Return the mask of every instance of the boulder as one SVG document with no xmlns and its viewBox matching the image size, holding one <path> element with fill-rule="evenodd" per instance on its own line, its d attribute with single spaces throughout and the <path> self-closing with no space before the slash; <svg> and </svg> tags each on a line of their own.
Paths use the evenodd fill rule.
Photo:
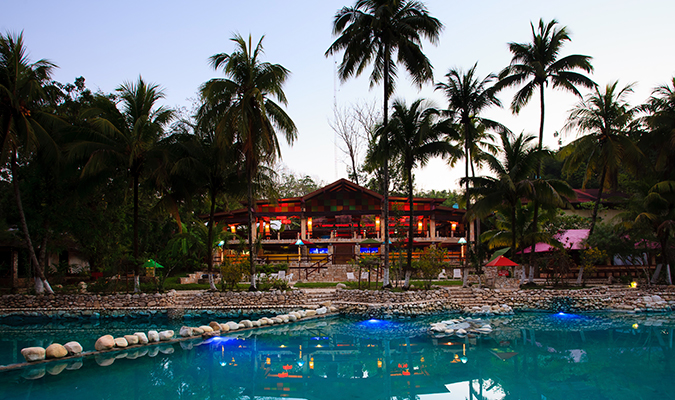
<svg viewBox="0 0 675 400">
<path fill-rule="evenodd" d="M 282 319 L 278 317 L 274 317 L 270 320 L 274 321 L 275 324 L 281 324 L 283 323 L 283 319 Z"/>
<path fill-rule="evenodd" d="M 67 351 L 69 355 L 73 355 L 82 353 L 83 349 L 81 345 L 77 342 L 76 341 L 72 341 L 65 344 L 64 343 L 64 347 Z"/>
<path fill-rule="evenodd" d="M 114 338 L 115 346 L 116 347 L 120 348 L 124 348 L 128 346 L 129 345 L 127 341 L 124 337 L 117 337 L 119 338 Z"/>
<path fill-rule="evenodd" d="M 63 345 L 56 343 L 52 344 L 46 348 L 46 358 L 49 359 L 56 358 L 60 358 L 64 357 L 68 355 L 68 352 Z"/>
<path fill-rule="evenodd" d="M 342 283 L 339 283 L 336 285 L 336 289 L 346 289 L 347 286 L 346 285 Z"/>
<path fill-rule="evenodd" d="M 321 308 L 316 309 L 316 314 L 318 315 L 322 315 L 327 313 L 327 309 L 324 305 L 324 307 L 319 307 Z"/>
<path fill-rule="evenodd" d="M 192 330 L 190 327 L 186 326 L 182 326 L 179 331 L 179 336 L 184 337 L 188 337 L 192 336 Z"/>
<path fill-rule="evenodd" d="M 257 321 L 252 321 L 253 326 L 256 327 L 260 327 L 261 325 L 261 324 L 260 320 L 255 320 Z"/>
<path fill-rule="evenodd" d="M 21 353 L 27 362 L 32 362 L 44 360 L 46 356 L 46 350 L 41 347 L 29 347 L 21 350 Z"/>
<path fill-rule="evenodd" d="M 315 310 L 306 310 L 305 313 L 306 316 L 309 317 L 317 315 L 317 311 Z"/>
<path fill-rule="evenodd" d="M 253 325 L 252 321 L 248 320 L 244 320 L 240 321 L 240 324 L 243 324 L 245 328 L 252 328 L 253 326 Z"/>
<path fill-rule="evenodd" d="M 214 331 L 214 329 L 210 326 L 202 325 L 204 326 L 199 326 L 199 330 L 200 328 L 203 332 L 201 333 L 209 333 Z"/>
<path fill-rule="evenodd" d="M 159 342 L 159 333 L 156 331 L 153 330 L 148 332 L 148 338 L 149 342 Z"/>
<path fill-rule="evenodd" d="M 297 317 L 293 314 L 292 313 L 288 315 L 288 318 L 290 322 L 294 322 L 297 321 Z"/>
<path fill-rule="evenodd" d="M 147 335 L 143 332 L 137 332 L 133 334 L 138 337 L 138 343 L 141 344 L 147 344 L 149 341 Z"/>
<path fill-rule="evenodd" d="M 209 325 L 213 330 L 214 331 L 220 331 L 221 329 L 220 324 L 214 321 L 213 321 L 209 323 Z"/>
<path fill-rule="evenodd" d="M 225 324 L 220 324 L 220 331 L 223 332 L 228 332 L 230 329 L 229 325 Z"/>
<path fill-rule="evenodd" d="M 174 337 L 174 331 L 172 330 L 164 330 L 166 331 L 162 331 L 159 333 L 159 337 L 160 341 L 167 341 Z"/>
<path fill-rule="evenodd" d="M 139 343 L 139 338 L 135 335 L 124 335 L 124 339 L 127 341 L 128 345 L 135 345 Z"/>
<path fill-rule="evenodd" d="M 198 336 L 203 334 L 204 332 L 204 330 L 198 327 L 191 328 L 192 330 L 192 335 L 194 336 Z"/>
<path fill-rule="evenodd" d="M 228 321 L 226 324 L 229 328 L 230 331 L 239 329 L 239 324 L 235 322 L 231 321 Z"/>
<path fill-rule="evenodd" d="M 102 351 L 112 349 L 115 345 L 114 337 L 110 335 L 105 335 L 96 340 L 95 347 L 96 352 L 97 351 Z"/>
</svg>

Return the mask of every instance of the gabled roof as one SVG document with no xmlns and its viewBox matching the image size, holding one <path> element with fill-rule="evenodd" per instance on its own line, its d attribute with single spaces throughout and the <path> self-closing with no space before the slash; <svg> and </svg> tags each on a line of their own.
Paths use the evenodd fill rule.
<svg viewBox="0 0 675 400">
<path fill-rule="evenodd" d="M 376 192 L 356 184 L 344 178 L 338 180 L 313 192 L 307 194 L 301 198 L 304 201 L 306 201 L 319 196 L 322 194 L 333 192 L 347 191 L 348 192 L 360 192 L 364 193 L 381 200 L 383 196 Z"/>
<path fill-rule="evenodd" d="M 576 204 L 591 202 L 595 202 L 598 195 L 599 189 L 573 189 L 576 195 L 576 199 L 569 200 L 571 204 Z M 624 199 L 625 199 L 629 196 L 624 193 L 616 191 L 603 191 L 601 199 L 601 203 L 617 203 Z"/>
</svg>

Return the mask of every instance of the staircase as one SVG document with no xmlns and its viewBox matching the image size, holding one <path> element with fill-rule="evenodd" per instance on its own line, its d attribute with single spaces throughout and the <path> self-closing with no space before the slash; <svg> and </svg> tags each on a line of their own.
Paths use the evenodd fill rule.
<svg viewBox="0 0 675 400">
<path fill-rule="evenodd" d="M 174 308 L 188 308 L 191 306 L 192 300 L 195 296 L 195 295 L 203 291 L 187 290 L 180 290 L 175 292 L 174 299 Z"/>
<path fill-rule="evenodd" d="M 320 304 L 329 301 L 331 302 L 335 301 L 335 290 L 333 289 L 319 290 L 321 289 L 315 289 L 307 292 L 307 305 L 322 305 Z"/>
<path fill-rule="evenodd" d="M 459 304 L 463 308 L 468 307 L 472 307 L 476 306 L 481 307 L 485 305 L 492 305 L 497 304 L 496 300 L 487 299 L 483 299 L 482 295 L 474 292 L 471 288 L 454 288 L 450 289 L 447 289 L 450 295 L 449 300 L 450 302 Z"/>
</svg>

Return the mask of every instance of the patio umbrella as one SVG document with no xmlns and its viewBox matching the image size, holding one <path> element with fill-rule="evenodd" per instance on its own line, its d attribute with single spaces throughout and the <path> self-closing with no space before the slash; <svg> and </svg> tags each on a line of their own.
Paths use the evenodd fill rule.
<svg viewBox="0 0 675 400">
<path fill-rule="evenodd" d="M 498 266 L 496 267 L 503 266 L 508 266 L 508 267 L 512 266 L 516 266 L 520 265 L 516 263 L 506 257 L 502 256 L 499 256 L 485 265 L 487 266 Z"/>
<path fill-rule="evenodd" d="M 149 260 L 143 264 L 143 268 L 164 268 L 164 267 L 155 261 L 151 259 Z"/>
<path fill-rule="evenodd" d="M 492 261 L 497 258 L 497 257 L 502 256 L 507 253 L 510 249 L 510 247 L 508 247 L 495 251 L 489 261 L 491 262 Z"/>
<path fill-rule="evenodd" d="M 378 245 L 378 246 L 382 244 L 383 243 L 373 238 L 369 238 L 360 242 L 360 245 Z"/>
<path fill-rule="evenodd" d="M 306 240 L 304 242 L 302 239 L 298 239 L 294 244 L 294 245 L 299 246 L 311 246 L 315 244 Z"/>
</svg>

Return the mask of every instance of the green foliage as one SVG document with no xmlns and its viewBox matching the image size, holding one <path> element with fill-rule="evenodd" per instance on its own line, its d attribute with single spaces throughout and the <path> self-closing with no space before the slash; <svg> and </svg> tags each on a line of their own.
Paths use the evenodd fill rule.
<svg viewBox="0 0 675 400">
<path fill-rule="evenodd" d="M 221 288 L 223 291 L 228 290 L 234 290 L 239 282 L 240 282 L 243 275 L 246 271 L 242 265 L 242 263 L 231 262 L 229 258 L 226 257 L 223 263 L 220 267 L 221 283 Z"/>
<path fill-rule="evenodd" d="M 440 275 L 441 270 L 448 265 L 443 261 L 447 254 L 447 250 L 433 246 L 430 246 L 423 251 L 417 264 L 417 269 L 422 277 L 423 279 L 425 289 L 429 289 L 431 286 L 431 281 Z"/>
</svg>

